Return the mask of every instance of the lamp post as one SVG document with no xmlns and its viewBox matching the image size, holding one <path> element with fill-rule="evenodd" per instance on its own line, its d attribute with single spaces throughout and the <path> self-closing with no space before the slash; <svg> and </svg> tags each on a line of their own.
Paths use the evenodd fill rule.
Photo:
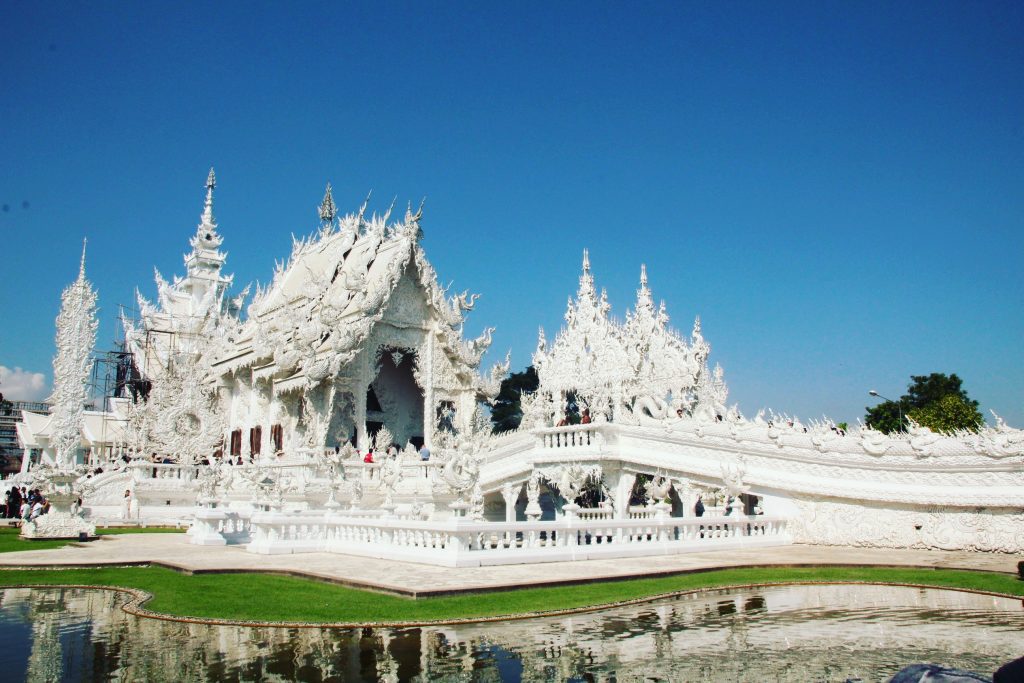
<svg viewBox="0 0 1024 683">
<path fill-rule="evenodd" d="M 873 389 L 868 392 L 871 396 L 883 399 L 883 400 L 891 402 L 896 403 L 898 409 L 900 429 L 898 430 L 902 432 L 904 427 L 904 423 L 902 415 L 902 404 L 879 394 L 876 390 Z"/>
</svg>

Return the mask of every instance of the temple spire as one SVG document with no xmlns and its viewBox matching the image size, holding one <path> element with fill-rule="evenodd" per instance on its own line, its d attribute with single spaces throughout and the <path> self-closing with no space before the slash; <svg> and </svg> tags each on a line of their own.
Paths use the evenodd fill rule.
<svg viewBox="0 0 1024 683">
<path fill-rule="evenodd" d="M 328 182 L 326 186 L 325 193 L 319 209 L 319 216 L 322 222 L 328 224 L 332 223 L 337 213 L 336 206 L 333 199 L 331 184 Z"/>
<path fill-rule="evenodd" d="M 654 305 L 651 291 L 648 286 L 648 279 L 645 264 L 641 264 L 640 287 L 637 293 L 637 300 L 636 311 L 638 314 L 642 311 L 646 311 L 649 315 L 653 316 L 654 312 Z"/>
<path fill-rule="evenodd" d="M 207 190 L 204 205 L 204 211 L 202 217 L 202 226 L 210 228 L 216 228 L 213 212 L 213 191 L 216 186 L 216 180 L 213 167 L 211 167 L 206 183 Z"/>
<path fill-rule="evenodd" d="M 80 263 L 79 280 L 84 282 L 85 278 L 85 268 L 86 256 L 87 238 L 83 237 L 83 244 L 81 258 Z"/>
</svg>

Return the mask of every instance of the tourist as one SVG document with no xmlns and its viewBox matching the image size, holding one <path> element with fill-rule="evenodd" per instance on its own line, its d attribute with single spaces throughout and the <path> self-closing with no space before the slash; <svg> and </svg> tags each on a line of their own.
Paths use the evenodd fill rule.
<svg viewBox="0 0 1024 683">
<path fill-rule="evenodd" d="M 16 518 L 18 515 L 22 501 L 21 491 L 17 487 L 13 487 L 8 491 L 7 496 L 5 516 L 9 518 Z"/>
<path fill-rule="evenodd" d="M 702 517 L 705 511 L 705 508 L 701 498 L 698 497 L 697 501 L 694 508 L 695 516 L 698 517 Z"/>
<path fill-rule="evenodd" d="M 31 509 L 30 516 L 30 521 L 34 520 L 43 514 L 44 506 L 43 500 L 44 499 L 40 498 L 33 504 Z"/>
<path fill-rule="evenodd" d="M 425 443 L 419 448 L 420 459 L 424 462 L 429 461 L 430 457 L 430 450 Z"/>
<path fill-rule="evenodd" d="M 388 448 L 387 453 L 388 457 L 392 459 L 397 459 L 398 453 L 397 445 L 393 444 Z"/>
<path fill-rule="evenodd" d="M 131 490 L 125 490 L 120 507 L 120 518 L 123 520 L 128 519 L 130 514 L 131 494 Z"/>
<path fill-rule="evenodd" d="M 583 424 L 591 424 L 592 420 L 589 409 L 588 408 L 583 410 L 583 411 L 580 423 Z"/>
<path fill-rule="evenodd" d="M 29 521 L 31 513 L 31 504 L 26 497 L 20 507 L 19 514 L 20 518 L 25 521 Z"/>
<path fill-rule="evenodd" d="M 372 449 L 369 449 L 363 459 L 364 463 L 370 464 L 374 463 L 373 453 Z"/>
<path fill-rule="evenodd" d="M 556 427 L 561 427 L 568 426 L 569 422 L 566 413 L 563 413 L 561 418 L 556 425 Z"/>
</svg>

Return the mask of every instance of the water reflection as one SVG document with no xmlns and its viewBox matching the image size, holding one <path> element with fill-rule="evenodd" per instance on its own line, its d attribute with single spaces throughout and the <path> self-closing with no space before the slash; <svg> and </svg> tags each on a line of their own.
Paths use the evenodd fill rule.
<svg viewBox="0 0 1024 683">
<path fill-rule="evenodd" d="M 906 663 L 935 662 L 988 673 L 1023 651 L 1024 613 L 1020 601 L 939 590 L 865 586 L 798 586 L 713 592 L 591 614 L 495 624 L 401 629 L 274 629 L 181 624 L 133 617 L 119 610 L 123 598 L 112 592 L 75 589 L 11 589 L 0 591 L 0 669 L 5 680 L 188 681 L 501 681 L 766 680 L 805 681 L 886 680 Z"/>
</svg>

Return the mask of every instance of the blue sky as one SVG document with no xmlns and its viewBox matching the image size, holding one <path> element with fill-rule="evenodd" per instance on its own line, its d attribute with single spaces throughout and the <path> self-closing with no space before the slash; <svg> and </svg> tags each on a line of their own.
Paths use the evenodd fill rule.
<svg viewBox="0 0 1024 683">
<path fill-rule="evenodd" d="M 552 336 L 575 285 L 584 246 L 619 317 L 634 300 L 640 263 L 646 263 L 656 297 L 666 299 L 674 324 L 688 332 L 697 313 L 736 399 L 748 415 L 765 405 L 804 416 L 855 420 L 872 401 L 868 388 L 897 397 L 913 373 L 958 372 L 970 394 L 1020 427 L 1024 422 L 1024 287 L 1021 276 L 1024 236 L 1024 6 L 1019 3 L 367 3 L 363 4 L 7 3 L 0 8 L 0 226 L 4 242 L 0 291 L 0 360 L 10 384 L 14 368 L 49 375 L 60 290 L 75 276 L 82 236 L 89 238 L 88 272 L 101 296 L 101 348 L 112 343 L 117 303 L 132 303 L 135 286 L 151 296 L 154 266 L 166 276 L 183 272 L 182 256 L 199 217 L 207 169 L 218 169 L 216 212 L 237 284 L 269 279 L 275 259 L 287 255 L 291 236 L 316 228 L 315 209 L 328 180 L 342 209 L 354 210 L 371 189 L 373 209 L 427 196 L 424 244 L 442 279 L 483 294 L 466 332 L 497 326 L 493 357 L 511 348 L 516 369 L 528 364 L 539 324 Z"/>
</svg>

